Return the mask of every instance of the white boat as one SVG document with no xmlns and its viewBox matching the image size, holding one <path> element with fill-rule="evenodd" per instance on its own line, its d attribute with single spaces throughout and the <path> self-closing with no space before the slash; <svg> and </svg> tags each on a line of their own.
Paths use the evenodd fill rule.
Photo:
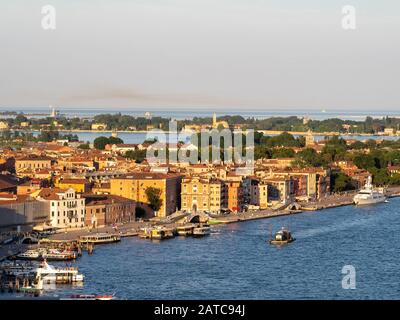
<svg viewBox="0 0 400 320">
<path fill-rule="evenodd" d="M 43 253 L 42 252 L 42 257 L 49 261 L 51 260 L 54 261 L 63 261 L 76 259 L 76 254 L 75 252 L 66 250 L 67 251 L 62 251 L 55 249 L 50 249 Z"/>
<path fill-rule="evenodd" d="M 36 271 L 36 276 L 42 279 L 44 283 L 76 283 L 84 281 L 84 276 L 78 273 L 78 269 L 72 267 L 60 268 L 56 268 L 50 265 L 44 260 L 40 267 L 36 268 L 35 273 Z"/>
<path fill-rule="evenodd" d="M 367 205 L 385 202 L 386 201 L 386 197 L 382 188 L 378 189 L 374 188 L 372 184 L 372 178 L 373 177 L 369 176 L 365 185 L 364 188 L 359 191 L 357 195 L 354 196 L 353 200 L 356 205 Z"/>
<path fill-rule="evenodd" d="M 179 226 L 175 229 L 177 229 L 177 234 L 180 236 L 188 236 L 193 234 L 194 225 L 188 224 L 186 225 Z"/>
<path fill-rule="evenodd" d="M 199 237 L 209 235 L 211 233 L 211 229 L 209 225 L 207 224 L 203 224 L 196 227 L 193 230 L 193 236 L 195 237 Z"/>
<path fill-rule="evenodd" d="M 37 260 L 41 258 L 42 256 L 42 252 L 38 250 L 28 250 L 24 252 L 17 255 L 16 256 L 17 259 L 22 260 Z"/>
</svg>

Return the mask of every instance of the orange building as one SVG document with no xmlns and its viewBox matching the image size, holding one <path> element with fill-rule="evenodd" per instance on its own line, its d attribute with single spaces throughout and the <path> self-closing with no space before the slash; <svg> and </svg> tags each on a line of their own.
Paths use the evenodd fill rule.
<svg viewBox="0 0 400 320">
<path fill-rule="evenodd" d="M 229 181 L 225 183 L 227 187 L 228 199 L 228 209 L 229 209 L 233 212 L 238 212 L 242 211 L 243 207 L 243 192 L 242 183 L 238 181 Z"/>
</svg>

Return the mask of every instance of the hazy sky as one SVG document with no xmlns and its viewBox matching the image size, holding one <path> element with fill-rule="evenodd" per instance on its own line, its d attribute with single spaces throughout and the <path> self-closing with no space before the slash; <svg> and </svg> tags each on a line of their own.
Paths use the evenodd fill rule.
<svg viewBox="0 0 400 320">
<path fill-rule="evenodd" d="M 116 107 L 195 107 L 206 106 L 224 110 L 228 108 L 275 109 L 315 108 L 320 109 L 397 109 L 400 105 L 400 0 L 394 0 L 263 0 L 13 0 L 0 0 L 0 108 L 55 105 L 59 106 Z M 41 6 L 51 4 L 56 8 L 57 28 L 53 31 L 44 31 L 41 26 Z M 352 5 L 356 8 L 357 30 L 343 30 L 341 25 L 343 5 Z"/>
</svg>

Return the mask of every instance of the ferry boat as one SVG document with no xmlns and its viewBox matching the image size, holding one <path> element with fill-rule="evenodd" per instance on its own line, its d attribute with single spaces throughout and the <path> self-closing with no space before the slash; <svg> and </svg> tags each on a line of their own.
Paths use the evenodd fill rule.
<svg viewBox="0 0 400 320">
<path fill-rule="evenodd" d="M 291 232 L 287 229 L 282 227 L 282 229 L 277 232 L 276 233 L 273 239 L 270 240 L 269 243 L 275 245 L 281 245 L 290 243 L 296 240 L 292 237 Z"/>
<path fill-rule="evenodd" d="M 151 239 L 159 240 L 168 239 L 174 237 L 174 231 L 173 229 L 165 228 L 155 228 L 151 230 Z"/>
<path fill-rule="evenodd" d="M 84 276 L 78 273 L 78 269 L 73 267 L 56 268 L 48 264 L 46 259 L 39 267 L 35 269 L 36 276 L 42 279 L 44 283 L 80 283 L 84 281 Z"/>
<path fill-rule="evenodd" d="M 354 196 L 353 200 L 356 205 L 367 205 L 381 203 L 386 201 L 386 197 L 382 188 L 376 190 L 372 184 L 372 178 L 373 177 L 369 176 L 365 185 L 364 188 L 359 191 L 357 195 Z"/>
<path fill-rule="evenodd" d="M 118 235 L 114 234 L 100 233 L 96 233 L 98 234 L 84 236 L 80 236 L 79 240 L 81 244 L 82 243 L 103 244 L 117 242 L 121 241 L 121 237 Z"/>
<path fill-rule="evenodd" d="M 49 261 L 63 261 L 72 260 L 76 259 L 77 256 L 75 252 L 71 251 L 60 251 L 56 249 L 49 249 L 49 250 L 43 253 L 42 252 L 42 257 L 45 259 Z"/>
<path fill-rule="evenodd" d="M 66 261 L 76 259 L 76 253 L 72 251 L 62 251 L 55 249 L 51 249 L 39 248 L 34 250 L 32 249 L 28 250 L 15 256 L 15 259 L 20 260 L 41 260 L 46 259 L 50 261 Z"/>
<path fill-rule="evenodd" d="M 196 237 L 200 237 L 208 235 L 211 233 L 211 229 L 209 225 L 207 224 L 201 224 L 193 229 L 193 236 Z"/>
<path fill-rule="evenodd" d="M 177 234 L 180 236 L 189 236 L 193 234 L 194 225 L 188 224 L 189 225 L 185 225 L 179 226 L 177 228 Z"/>
</svg>

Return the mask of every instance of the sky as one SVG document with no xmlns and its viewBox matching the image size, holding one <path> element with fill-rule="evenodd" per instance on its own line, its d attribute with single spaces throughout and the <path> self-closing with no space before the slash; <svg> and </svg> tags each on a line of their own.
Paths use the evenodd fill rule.
<svg viewBox="0 0 400 320">
<path fill-rule="evenodd" d="M 392 0 L 209 0 L 1 0 L 0 5 L 0 109 L 46 106 L 125 108 L 130 109 L 146 107 L 193 109 L 207 107 L 217 110 L 238 109 L 266 109 L 395 110 L 400 107 L 400 93 L 398 82 L 400 75 L 400 1 Z M 44 30 L 41 25 L 42 15 L 41 10 L 43 5 L 53 5 L 56 10 L 56 30 Z M 356 30 L 342 29 L 342 7 L 351 4 L 356 10 Z"/>
</svg>

